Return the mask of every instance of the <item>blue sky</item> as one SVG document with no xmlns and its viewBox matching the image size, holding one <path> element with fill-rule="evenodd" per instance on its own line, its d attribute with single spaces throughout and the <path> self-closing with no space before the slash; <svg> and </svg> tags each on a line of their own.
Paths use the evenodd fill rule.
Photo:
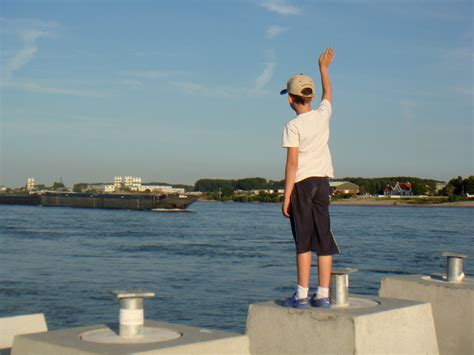
<svg viewBox="0 0 474 355">
<path fill-rule="evenodd" d="M 115 175 L 141 176 L 146 181 L 166 181 L 176 183 L 193 183 L 199 178 L 235 178 L 259 176 L 274 179 L 283 179 L 285 152 L 281 147 L 282 126 L 295 116 L 279 93 L 290 75 L 301 72 L 313 75 L 318 84 L 317 57 L 327 47 L 332 46 L 337 54 L 331 70 L 334 93 L 330 143 L 336 176 L 384 176 L 403 175 L 442 179 L 473 174 L 473 34 L 471 1 L 287 1 L 265 0 L 229 1 L 42 1 L 0 0 L 1 58 L 0 185 L 21 186 L 29 176 L 47 185 L 62 177 L 67 186 L 82 181 L 112 181 Z"/>
</svg>

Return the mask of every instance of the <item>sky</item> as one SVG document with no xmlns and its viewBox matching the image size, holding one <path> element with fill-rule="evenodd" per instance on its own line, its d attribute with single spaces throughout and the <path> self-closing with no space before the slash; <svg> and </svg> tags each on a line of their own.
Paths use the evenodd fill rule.
<svg viewBox="0 0 474 355">
<path fill-rule="evenodd" d="M 330 144 L 336 177 L 414 176 L 444 180 L 474 174 L 473 75 L 473 38 L 472 1 L 444 0 L 419 1 L 383 0 L 280 1 L 274 0 L 180 0 L 176 1 L 110 0 L 0 0 L 1 59 L 0 184 L 15 187 L 23 185 L 28 177 L 47 185 L 62 178 L 67 187 L 79 182 L 112 182 L 114 176 L 140 176 L 146 182 L 154 181 L 191 184 L 201 178 L 240 178 L 257 176 L 275 180 L 283 179 L 286 152 L 281 146 L 282 128 L 294 116 L 285 97 L 279 95 L 290 75 L 301 73 L 314 76 L 318 103 L 321 94 L 317 58 L 328 47 L 335 48 L 336 58 L 330 69 L 333 88 L 333 109 Z"/>
</svg>

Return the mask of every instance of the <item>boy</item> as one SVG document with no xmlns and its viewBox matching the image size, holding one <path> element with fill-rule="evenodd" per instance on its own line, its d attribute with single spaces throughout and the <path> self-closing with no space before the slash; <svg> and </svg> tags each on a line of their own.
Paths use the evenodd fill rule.
<svg viewBox="0 0 474 355">
<path fill-rule="evenodd" d="M 329 122 L 331 114 L 332 89 L 329 74 L 329 67 L 335 56 L 333 49 L 329 48 L 319 57 L 319 65 L 322 87 L 322 101 L 316 110 L 311 110 L 311 103 L 315 97 L 314 82 L 309 76 L 301 75 L 295 75 L 288 80 L 286 89 L 282 90 L 280 94 L 288 94 L 288 103 L 298 116 L 287 123 L 283 133 L 283 147 L 287 148 L 287 157 L 285 173 L 285 192 L 282 207 L 283 215 L 290 219 L 296 250 L 297 278 L 297 288 L 294 294 L 283 302 L 283 306 L 298 308 L 321 307 L 330 307 L 329 294 L 329 287 L 332 264 L 332 256 L 340 252 L 331 231 L 328 211 L 330 190 L 328 179 L 333 177 L 333 168 L 328 144 L 329 136 Z M 316 294 L 309 298 L 308 296 L 312 251 L 316 251 L 318 258 L 318 286 Z"/>
</svg>

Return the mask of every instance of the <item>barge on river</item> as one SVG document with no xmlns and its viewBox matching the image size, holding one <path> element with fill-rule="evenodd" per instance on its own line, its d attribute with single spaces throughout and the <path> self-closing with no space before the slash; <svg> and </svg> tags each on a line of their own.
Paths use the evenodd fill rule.
<svg viewBox="0 0 474 355">
<path fill-rule="evenodd" d="M 197 199 L 193 196 L 174 194 L 164 194 L 160 195 L 154 194 L 125 194 L 115 193 L 107 194 L 60 192 L 47 192 L 40 194 L 21 195 L 7 194 L 0 194 L 0 204 L 29 205 L 38 205 L 52 207 L 68 207 L 91 208 L 116 209 L 143 210 L 184 210 Z"/>
</svg>

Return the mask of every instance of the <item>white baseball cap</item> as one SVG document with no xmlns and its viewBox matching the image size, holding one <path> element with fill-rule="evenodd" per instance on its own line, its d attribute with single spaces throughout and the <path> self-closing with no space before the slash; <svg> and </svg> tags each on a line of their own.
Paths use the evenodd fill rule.
<svg viewBox="0 0 474 355">
<path fill-rule="evenodd" d="M 287 88 L 280 91 L 280 96 L 288 93 L 294 95 L 310 98 L 314 96 L 314 83 L 311 77 L 302 74 L 298 74 L 293 76 L 288 79 L 287 84 Z"/>
</svg>

